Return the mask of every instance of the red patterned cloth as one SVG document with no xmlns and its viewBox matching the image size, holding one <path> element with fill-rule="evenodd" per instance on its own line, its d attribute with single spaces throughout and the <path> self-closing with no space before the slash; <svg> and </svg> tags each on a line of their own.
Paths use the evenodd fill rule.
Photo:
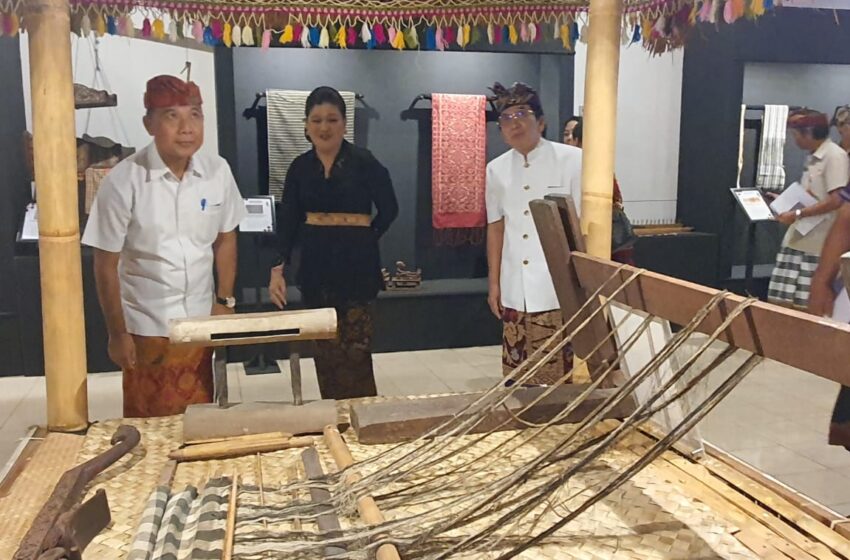
<svg viewBox="0 0 850 560">
<path fill-rule="evenodd" d="M 486 147 L 485 96 L 479 95 L 432 94 L 432 224 L 435 229 L 464 228 L 480 228 L 486 225 L 486 213 L 484 193 L 485 185 Z"/>
<path fill-rule="evenodd" d="M 133 335 L 136 351 L 136 368 L 123 371 L 123 405 L 124 417 L 155 417 L 182 414 L 189 404 L 213 402 L 212 348 L 175 346 L 170 344 L 168 338 L 160 337 L 146 337 Z"/>
</svg>

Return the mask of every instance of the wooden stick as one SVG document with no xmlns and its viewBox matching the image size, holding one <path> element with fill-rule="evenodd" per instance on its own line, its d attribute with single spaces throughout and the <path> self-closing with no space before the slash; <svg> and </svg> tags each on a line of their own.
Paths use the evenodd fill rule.
<svg viewBox="0 0 850 560">
<path fill-rule="evenodd" d="M 201 439 L 184 442 L 188 445 L 192 445 L 213 443 L 226 442 L 247 442 L 289 438 L 293 437 L 293 434 L 285 432 L 266 432 L 268 433 L 253 434 L 225 437 Z"/>
<path fill-rule="evenodd" d="M 343 470 L 354 464 L 354 459 L 336 427 L 328 424 L 324 429 L 325 442 L 329 449 L 339 470 Z M 368 495 L 357 497 L 357 506 L 360 517 L 366 523 L 370 525 L 379 525 L 385 521 L 383 516 L 374 499 Z M 376 556 L 377 560 L 400 560 L 400 556 L 396 547 L 391 544 L 384 544 L 378 548 Z M 361 477 L 356 473 L 350 472 L 345 475 L 344 480 L 347 484 L 355 484 Z"/>
<path fill-rule="evenodd" d="M 299 480 L 299 476 L 297 466 L 293 465 L 287 471 L 287 477 L 289 481 L 295 481 Z M 294 532 L 295 531 L 302 531 L 302 523 L 299 517 L 295 516 L 292 522 Z M 292 495 L 292 500 L 297 502 L 298 496 L 298 492 L 293 490 Z M 315 451 L 315 447 L 310 447 L 303 453 L 305 453 L 311 450 Z"/>
<path fill-rule="evenodd" d="M 87 373 L 80 236 L 79 227 L 74 104 L 70 36 L 70 10 L 68 0 L 34 0 L 25 3 L 29 45 L 33 128 L 34 172 L 38 194 L 39 258 L 40 267 L 44 365 L 47 397 L 47 422 L 49 430 L 70 432 L 84 430 L 88 426 Z"/>
<path fill-rule="evenodd" d="M 307 448 L 301 455 L 306 477 L 311 480 L 321 479 L 324 475 L 318 453 L 315 448 Z M 328 512 L 319 514 L 317 518 L 317 524 L 321 532 L 330 537 L 341 535 L 341 526 L 337 517 L 328 505 Z M 330 492 L 324 488 L 310 487 L 310 494 L 312 502 L 318 504 L 328 504 L 332 498 Z M 325 558 L 345 553 L 346 549 L 339 546 L 326 546 L 324 550 Z"/>
<path fill-rule="evenodd" d="M 233 473 L 232 483 L 230 493 L 228 510 L 226 522 L 226 529 L 222 556 L 222 560 L 231 560 L 233 551 L 235 535 L 235 529 L 237 509 L 238 477 L 238 473 Z"/>
<path fill-rule="evenodd" d="M 259 453 L 271 452 L 286 449 L 311 446 L 315 443 L 313 437 L 294 437 L 292 438 L 278 438 L 266 440 L 243 442 L 222 442 L 197 445 L 173 451 L 169 454 L 169 458 L 180 462 L 226 458 Z"/>
</svg>

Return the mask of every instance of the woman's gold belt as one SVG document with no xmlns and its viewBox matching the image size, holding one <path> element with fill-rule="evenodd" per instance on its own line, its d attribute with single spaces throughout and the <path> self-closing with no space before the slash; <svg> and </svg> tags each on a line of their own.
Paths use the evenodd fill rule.
<svg viewBox="0 0 850 560">
<path fill-rule="evenodd" d="M 328 213 L 306 212 L 306 224 L 316 226 L 342 226 L 367 227 L 371 227 L 371 216 L 367 214 L 345 213 Z"/>
</svg>

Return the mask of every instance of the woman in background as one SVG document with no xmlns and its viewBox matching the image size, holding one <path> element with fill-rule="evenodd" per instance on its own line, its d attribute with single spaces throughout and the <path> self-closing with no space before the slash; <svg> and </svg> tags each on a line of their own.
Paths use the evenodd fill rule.
<svg viewBox="0 0 850 560">
<path fill-rule="evenodd" d="M 294 245 L 300 244 L 300 265 L 297 277 L 305 306 L 310 308 L 333 307 L 337 311 L 338 336 L 335 340 L 317 341 L 315 364 L 322 398 L 342 399 L 377 395 L 371 353 L 373 330 L 372 315 L 373 301 L 383 287 L 378 242 L 398 214 L 398 206 L 389 173 L 368 150 L 354 146 L 344 139 L 346 124 L 346 105 L 337 90 L 324 86 L 313 90 L 306 100 L 306 133 L 314 147 L 294 160 L 287 173 L 280 207 L 279 234 L 280 261 L 271 271 L 269 290 L 272 301 L 281 309 L 285 306 L 287 289 L 283 269 L 289 265 Z"/>
</svg>

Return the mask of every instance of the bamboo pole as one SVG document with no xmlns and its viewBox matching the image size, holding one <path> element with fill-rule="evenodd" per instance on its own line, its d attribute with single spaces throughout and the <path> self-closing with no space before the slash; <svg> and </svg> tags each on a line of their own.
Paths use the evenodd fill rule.
<svg viewBox="0 0 850 560">
<path fill-rule="evenodd" d="M 38 196 L 40 269 L 48 429 L 58 431 L 78 431 L 86 428 L 88 421 L 86 376 L 87 372 L 78 206 L 75 129 L 70 36 L 70 10 L 68 0 L 29 0 L 27 4 L 27 28 L 29 40 L 34 154 L 34 172 Z"/>
<path fill-rule="evenodd" d="M 584 106 L 584 129 L 582 167 L 582 198 L 581 213 L 582 231 L 587 237 L 588 252 L 592 255 L 603 258 L 610 258 L 612 227 L 612 210 L 618 79 L 623 0 L 590 0 L 589 31 L 586 70 Z"/>
<path fill-rule="evenodd" d="M 339 470 L 343 470 L 354 464 L 354 459 L 336 427 L 328 424 L 323 430 L 325 442 Z M 356 502 L 358 511 L 362 521 L 369 525 L 379 525 L 385 522 L 383 515 L 372 496 L 365 495 L 357 498 Z M 392 544 L 384 544 L 378 547 L 376 554 L 376 560 L 400 560 L 400 556 L 396 547 Z M 351 472 L 342 477 L 344 481 L 350 485 L 355 483 L 361 479 L 359 474 Z"/>
</svg>

